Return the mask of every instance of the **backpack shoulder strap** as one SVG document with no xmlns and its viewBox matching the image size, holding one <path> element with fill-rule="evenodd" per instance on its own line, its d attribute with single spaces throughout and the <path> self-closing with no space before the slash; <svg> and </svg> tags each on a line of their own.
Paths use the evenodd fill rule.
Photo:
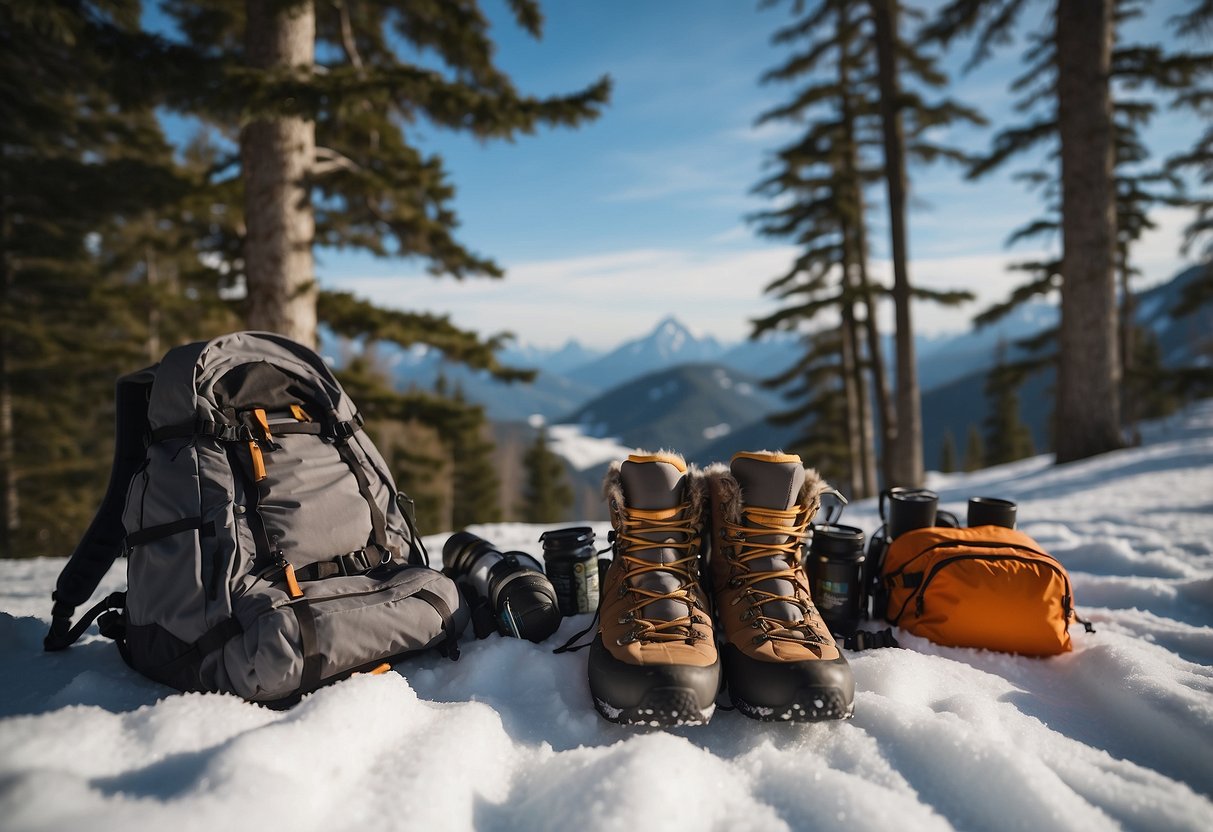
<svg viewBox="0 0 1213 832">
<path fill-rule="evenodd" d="M 88 625 L 72 627 L 71 618 L 76 608 L 90 598 L 115 560 L 122 552 L 126 533 L 122 521 L 124 505 L 130 482 L 144 460 L 146 438 L 149 430 L 148 402 L 157 367 L 152 367 L 120 378 L 116 386 L 116 425 L 114 458 L 109 485 L 98 511 L 59 577 L 53 594 L 52 621 L 50 631 L 44 640 L 44 649 L 48 651 L 64 650 L 80 637 Z"/>
</svg>

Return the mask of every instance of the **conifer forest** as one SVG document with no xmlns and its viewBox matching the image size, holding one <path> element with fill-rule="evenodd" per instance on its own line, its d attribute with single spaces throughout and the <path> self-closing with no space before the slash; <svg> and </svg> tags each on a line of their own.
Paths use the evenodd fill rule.
<svg viewBox="0 0 1213 832">
<path fill-rule="evenodd" d="M 552 238 L 554 273 L 541 290 L 481 241 L 483 224 L 462 222 L 491 182 L 465 180 L 448 160 L 480 154 L 509 168 L 525 146 L 551 149 L 543 164 L 552 178 L 613 188 L 592 173 L 607 161 L 590 137 L 629 159 L 628 132 L 612 128 L 613 111 L 645 96 L 644 64 L 608 66 L 550 22 L 557 4 L 521 0 L 0 0 L 0 557 L 70 555 L 105 494 L 114 446 L 114 380 L 158 361 L 171 347 L 243 329 L 273 331 L 320 350 L 359 409 L 427 533 L 501 521 L 548 523 L 583 519 L 599 496 L 569 452 L 562 418 L 498 420 L 479 389 L 546 391 L 543 373 L 519 346 L 536 338 L 528 319 L 502 311 L 487 328 L 412 301 L 410 286 L 453 293 L 491 284 L 501 297 L 530 292 L 537 317 L 589 318 L 598 312 L 566 297 L 580 261 L 600 253 Z M 781 253 L 735 275 L 709 274 L 686 288 L 686 308 L 708 301 L 721 282 L 752 280 L 762 313 L 736 316 L 740 337 L 784 346 L 787 359 L 754 367 L 755 388 L 778 405 L 754 418 L 854 499 L 892 485 L 923 486 L 927 471 L 970 470 L 1049 452 L 1062 464 L 1133 444 L 1137 425 L 1213 392 L 1213 8 L 1212 0 L 752 0 L 726 13 L 750 16 L 764 32 L 762 69 L 737 82 L 748 105 L 751 175 L 733 219 L 760 251 Z M 943 173 L 959 176 L 973 195 L 1007 181 L 1037 207 L 1004 229 L 1004 240 L 1047 253 L 1012 262 L 1013 286 L 990 302 L 980 270 L 941 287 L 915 257 L 918 187 Z M 992 363 L 963 391 L 986 415 L 948 429 L 938 454 L 925 453 L 923 315 L 959 309 L 980 332 L 1043 300 L 1057 307 L 1055 320 L 1029 337 L 998 344 Z M 1164 219 L 1182 223 L 1172 256 L 1195 273 L 1161 314 L 1205 335 L 1177 365 L 1142 315 L 1140 288 L 1173 276 L 1150 273 L 1142 243 Z M 390 298 L 332 278 L 339 258 L 419 270 Z M 519 213 L 545 200 L 571 216 L 601 194 L 569 188 L 511 193 Z M 523 41 L 562 57 L 560 71 L 521 74 L 510 50 Z M 695 152 L 646 174 L 642 187 L 710 173 Z M 965 99 L 956 78 L 1012 66 L 986 99 Z M 643 294 L 629 301 L 645 318 L 617 328 L 616 345 L 675 309 L 646 309 Z M 1035 436 L 1021 416 L 1039 387 L 1048 436 Z M 685 4 L 688 28 L 726 10 L 726 3 Z M 440 371 L 409 377 L 405 357 L 439 355 Z M 645 27 L 645 5 L 596 9 Z M 688 56 L 687 94 L 716 57 Z M 1183 126 L 1156 142 L 1160 119 Z M 604 300 L 624 286 L 599 277 Z M 655 403 L 664 387 L 624 400 Z M 627 249 L 662 248 L 648 237 Z"/>
</svg>

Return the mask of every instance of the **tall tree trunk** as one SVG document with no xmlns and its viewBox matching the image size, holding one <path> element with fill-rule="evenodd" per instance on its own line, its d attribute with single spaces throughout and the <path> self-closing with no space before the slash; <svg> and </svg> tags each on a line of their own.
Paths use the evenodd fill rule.
<svg viewBox="0 0 1213 832">
<path fill-rule="evenodd" d="M 149 363 L 158 362 L 163 353 L 161 345 L 161 325 L 162 321 L 161 306 L 161 295 L 159 290 L 160 278 L 157 257 L 154 248 L 150 245 L 145 245 L 144 258 L 145 262 L 149 301 L 146 348 Z"/>
<path fill-rule="evenodd" d="M 1059 0 L 1057 7 L 1058 113 L 1061 153 L 1062 217 L 1062 267 L 1060 347 L 1057 394 L 1056 461 L 1060 463 L 1090 456 L 1120 447 L 1120 371 L 1115 281 L 1113 265 L 1116 223 L 1113 178 L 1113 124 L 1109 85 L 1113 0 Z"/>
<path fill-rule="evenodd" d="M 907 180 L 897 63 L 897 45 L 899 38 L 897 0 L 871 0 L 874 17 L 878 64 L 885 175 L 888 195 L 891 249 L 894 275 L 893 293 L 896 327 L 896 446 L 891 451 L 890 484 L 921 486 L 924 479 L 921 411 L 911 307 L 911 290 L 908 272 L 908 245 L 906 229 Z"/>
<path fill-rule="evenodd" d="M 876 299 L 868 273 L 866 257 L 866 234 L 862 220 L 856 229 L 856 245 L 858 252 L 857 270 L 860 294 L 866 317 L 864 324 L 876 402 L 875 410 L 881 443 L 880 468 L 885 487 L 895 485 L 893 462 L 896 450 L 896 432 L 887 374 L 877 321 Z M 862 205 L 859 217 L 863 216 Z"/>
<path fill-rule="evenodd" d="M 7 327 L 0 327 L 0 557 L 15 556 L 15 539 L 19 526 L 19 512 L 18 485 L 16 469 L 12 390 L 10 380 L 10 335 Z M 12 276 L 7 248 L 9 243 L 7 182 L 0 180 L 0 273 L 0 321 L 11 316 L 11 300 Z M 0 159 L 0 171 L 4 170 Z"/>
<path fill-rule="evenodd" d="M 1136 309 L 1135 298 L 1130 285 L 1131 267 L 1128 257 L 1127 245 L 1120 245 L 1117 255 L 1117 269 L 1120 284 L 1119 333 L 1119 342 L 1121 365 L 1121 402 L 1124 425 L 1132 436 L 1135 445 L 1141 441 L 1138 430 L 1138 396 L 1142 393 L 1133 376 L 1136 348 Z"/>
<path fill-rule="evenodd" d="M 842 267 L 843 279 L 843 299 L 841 313 L 844 324 L 844 348 L 850 356 L 851 374 L 855 391 L 855 415 L 859 456 L 858 456 L 861 490 L 855 491 L 855 496 L 862 498 L 873 495 L 877 487 L 875 446 L 871 410 L 871 392 L 866 370 L 859 330 L 861 324 L 856 320 L 853 297 L 856 293 L 853 276 L 853 231 L 844 221 L 842 226 L 844 257 Z"/>
<path fill-rule="evenodd" d="M 863 483 L 863 464 L 860 438 L 859 395 L 854 372 L 856 360 L 853 350 L 854 338 L 854 321 L 844 310 L 840 327 L 841 355 L 841 373 L 845 400 L 848 473 L 850 496 L 854 499 L 860 499 L 866 496 Z"/>
<path fill-rule="evenodd" d="M 856 397 L 856 416 L 859 428 L 860 472 L 862 491 L 857 491 L 856 496 L 865 497 L 874 494 L 877 487 L 875 443 L 873 433 L 872 397 L 861 346 L 859 329 L 854 310 L 856 297 L 868 300 L 863 290 L 867 284 L 866 255 L 866 240 L 863 229 L 864 221 L 863 187 L 859 171 L 857 143 L 855 137 L 855 113 L 851 103 L 849 48 L 855 29 L 845 3 L 839 3 L 836 15 L 836 35 L 839 45 L 838 78 L 841 91 L 840 116 L 842 136 L 841 156 L 838 162 L 843 183 L 838 199 L 839 229 L 841 235 L 844 337 L 852 357 L 852 368 Z M 880 365 L 878 349 L 871 354 L 873 372 Z M 869 321 L 866 327 L 870 337 L 872 329 L 871 308 L 868 304 Z M 882 429 L 884 433 L 886 408 L 881 406 Z"/>
<path fill-rule="evenodd" d="M 869 365 L 865 360 L 859 330 L 864 325 L 855 319 L 853 306 L 848 311 L 851 317 L 851 326 L 852 350 L 856 358 L 855 377 L 859 395 L 859 416 L 861 432 L 861 452 L 863 484 L 863 497 L 875 495 L 878 488 L 877 465 L 877 456 L 873 426 L 872 385 L 868 371 Z"/>
<path fill-rule="evenodd" d="M 312 251 L 314 220 L 308 183 L 315 152 L 315 123 L 306 118 L 288 115 L 259 118 L 245 125 L 241 137 L 246 212 L 245 271 L 247 278 L 247 322 L 250 328 L 278 332 L 309 346 L 315 346 L 317 292 Z M 246 45 L 248 66 L 285 76 L 291 70 L 305 77 L 313 72 L 316 22 L 312 0 L 287 5 L 275 0 L 246 0 L 247 20 Z"/>
</svg>

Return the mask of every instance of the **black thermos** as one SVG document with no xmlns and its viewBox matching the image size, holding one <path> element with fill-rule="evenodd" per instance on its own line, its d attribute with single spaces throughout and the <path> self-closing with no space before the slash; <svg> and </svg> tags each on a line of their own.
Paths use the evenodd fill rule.
<svg viewBox="0 0 1213 832">
<path fill-rule="evenodd" d="M 854 634 L 865 612 L 864 571 L 864 532 L 859 528 L 836 525 L 813 525 L 809 555 L 809 574 L 812 599 L 831 633 L 844 637 Z"/>
<path fill-rule="evenodd" d="M 541 536 L 546 572 L 555 589 L 559 608 L 564 616 L 593 612 L 597 609 L 599 600 L 599 567 L 594 546 L 595 535 L 591 527 L 572 527 L 544 532 Z"/>
</svg>

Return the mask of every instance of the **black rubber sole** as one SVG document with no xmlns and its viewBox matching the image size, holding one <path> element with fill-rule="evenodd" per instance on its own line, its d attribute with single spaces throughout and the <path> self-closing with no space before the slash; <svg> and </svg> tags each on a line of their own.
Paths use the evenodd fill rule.
<svg viewBox="0 0 1213 832">
<path fill-rule="evenodd" d="M 645 695 L 639 705 L 626 708 L 616 708 L 595 697 L 595 708 L 602 717 L 612 723 L 666 728 L 671 727 L 700 725 L 708 723 L 715 710 L 715 702 L 704 708 L 700 708 L 693 690 L 682 688 L 657 688 Z"/>
<path fill-rule="evenodd" d="M 588 662 L 589 686 L 596 709 L 603 718 L 613 723 L 656 727 L 706 724 L 714 713 L 716 697 L 721 687 L 722 672 L 719 660 L 711 666 L 667 665 L 631 665 L 614 658 L 601 642 L 601 636 L 597 636 L 591 646 Z"/>
<path fill-rule="evenodd" d="M 787 721 L 794 722 L 812 722 L 848 719 L 853 716 L 854 703 L 843 691 L 836 688 L 803 688 L 798 690 L 792 701 L 780 706 L 753 705 L 742 699 L 734 698 L 732 703 L 740 713 L 752 719 L 771 722 Z"/>
</svg>

